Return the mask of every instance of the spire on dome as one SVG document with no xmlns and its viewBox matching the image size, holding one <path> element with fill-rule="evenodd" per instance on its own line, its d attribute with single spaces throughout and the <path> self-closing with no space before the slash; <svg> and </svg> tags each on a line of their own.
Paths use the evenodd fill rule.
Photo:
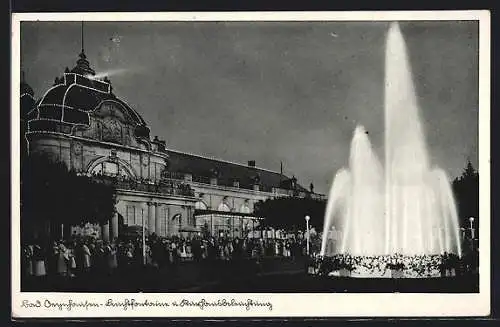
<svg viewBox="0 0 500 327">
<path fill-rule="evenodd" d="M 84 51 L 84 31 L 83 26 L 84 28 L 83 21 L 81 23 L 81 40 L 82 48 L 77 61 L 77 65 L 70 72 L 75 73 L 83 75 L 90 75 L 94 76 L 95 75 L 95 71 L 90 67 L 90 64 Z"/>
</svg>

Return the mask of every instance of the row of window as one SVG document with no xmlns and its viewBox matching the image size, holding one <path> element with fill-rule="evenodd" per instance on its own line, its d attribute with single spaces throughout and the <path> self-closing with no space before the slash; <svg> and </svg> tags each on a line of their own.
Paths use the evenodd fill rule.
<svg viewBox="0 0 500 327">
<path fill-rule="evenodd" d="M 159 235 L 168 235 L 168 230 L 173 228 L 172 226 L 176 226 L 175 228 L 187 225 L 194 225 L 194 216 L 188 213 L 187 217 L 183 214 L 174 214 L 169 217 L 169 211 L 166 207 L 160 209 L 160 213 L 159 217 L 155 217 L 155 219 L 159 219 L 160 225 L 159 223 L 160 230 L 155 232 Z M 136 225 L 137 226 L 141 226 L 144 219 L 144 225 L 149 227 L 148 214 L 148 210 L 143 208 L 139 208 L 133 205 L 127 205 L 126 208 L 125 219 L 125 223 L 130 226 Z"/>
<path fill-rule="evenodd" d="M 110 161 L 106 161 L 97 165 L 92 169 L 91 173 L 94 174 L 96 173 L 111 176 L 123 176 L 129 178 L 133 178 L 128 170 L 124 167 L 116 162 Z M 156 163 L 151 163 L 151 168 L 150 174 L 152 175 L 151 178 L 155 180 L 159 179 L 162 166 Z"/>
<path fill-rule="evenodd" d="M 218 211 L 225 212 L 230 212 L 232 211 L 228 204 L 224 202 L 221 202 L 218 206 L 216 210 Z M 247 213 L 247 214 L 251 213 L 251 210 L 249 206 L 245 203 L 240 206 L 238 212 L 243 213 Z M 206 210 L 208 209 L 207 205 L 203 202 L 199 201 L 195 203 L 195 209 L 200 210 Z"/>
</svg>

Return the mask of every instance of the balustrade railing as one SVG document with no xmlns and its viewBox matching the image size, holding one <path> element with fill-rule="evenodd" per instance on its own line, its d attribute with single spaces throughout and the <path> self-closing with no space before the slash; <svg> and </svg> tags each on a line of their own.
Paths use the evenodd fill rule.
<svg viewBox="0 0 500 327">
<path fill-rule="evenodd" d="M 185 176 L 185 174 L 177 172 L 172 172 L 166 171 L 162 173 L 162 178 L 165 179 L 171 179 L 184 180 Z"/>
<path fill-rule="evenodd" d="M 194 196 L 194 192 L 189 185 L 191 183 L 185 180 L 185 174 L 173 172 L 163 172 L 161 181 L 141 180 L 128 179 L 120 176 L 97 175 L 93 175 L 93 177 L 112 184 L 119 189 L 125 189 L 156 193 L 185 196 Z M 288 196 L 309 197 L 321 200 L 327 199 L 325 195 L 321 194 L 290 190 L 263 185 L 259 185 L 259 191 L 267 192 L 279 195 Z M 210 185 L 210 178 L 204 176 L 192 175 L 192 182 Z M 240 183 L 238 188 L 243 189 L 253 189 L 253 185 Z M 220 186 L 234 188 L 234 184 L 220 181 Z"/>
<path fill-rule="evenodd" d="M 146 180 L 141 180 L 127 179 L 119 177 L 110 176 L 102 175 L 94 175 L 93 178 L 100 181 L 114 185 L 118 189 L 132 190 L 144 192 L 166 194 L 170 195 L 185 196 L 194 196 L 194 190 L 187 184 L 179 181 L 171 180 L 167 181 L 163 181 L 156 183 Z"/>
<path fill-rule="evenodd" d="M 195 182 L 205 184 L 210 184 L 210 178 L 205 176 L 195 175 L 192 177 L 192 181 Z"/>
</svg>

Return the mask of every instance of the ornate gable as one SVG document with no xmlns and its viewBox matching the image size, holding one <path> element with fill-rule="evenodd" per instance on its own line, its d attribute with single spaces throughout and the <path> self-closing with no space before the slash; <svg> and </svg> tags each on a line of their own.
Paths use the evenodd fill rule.
<svg viewBox="0 0 500 327">
<path fill-rule="evenodd" d="M 83 131 L 83 137 L 86 137 L 101 141 L 119 144 L 127 146 L 138 147 L 142 148 L 141 143 L 145 143 L 137 132 L 139 126 L 134 118 L 130 115 L 130 111 L 119 102 L 112 100 L 104 100 L 90 115 L 90 126 Z"/>
</svg>

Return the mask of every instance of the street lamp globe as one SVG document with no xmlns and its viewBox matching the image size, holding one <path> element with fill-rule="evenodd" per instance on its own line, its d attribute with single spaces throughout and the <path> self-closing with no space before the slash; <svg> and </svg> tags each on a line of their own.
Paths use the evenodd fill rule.
<svg viewBox="0 0 500 327">
<path fill-rule="evenodd" d="M 305 217 L 306 223 L 306 231 L 307 235 L 306 242 L 306 252 L 309 257 L 310 252 L 309 249 L 310 248 L 309 241 L 310 235 L 309 226 L 309 222 L 310 218 L 307 214 Z"/>
<path fill-rule="evenodd" d="M 475 218 L 474 217 L 470 217 L 469 220 L 470 223 L 472 224 L 474 222 Z"/>
</svg>

